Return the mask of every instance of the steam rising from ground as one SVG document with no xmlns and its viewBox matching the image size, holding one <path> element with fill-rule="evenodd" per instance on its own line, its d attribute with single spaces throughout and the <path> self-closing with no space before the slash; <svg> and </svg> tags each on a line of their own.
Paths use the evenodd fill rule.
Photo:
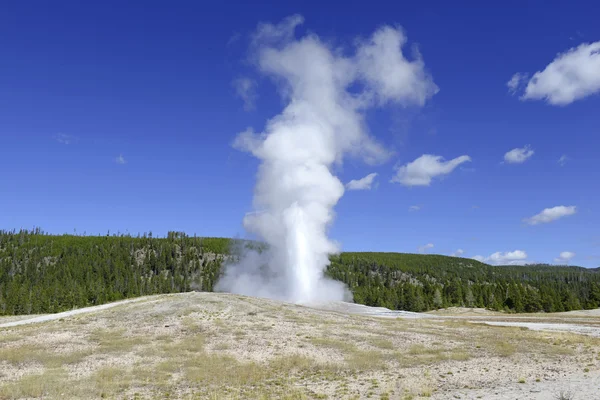
<svg viewBox="0 0 600 400">
<path fill-rule="evenodd" d="M 401 30 L 390 26 L 381 27 L 367 40 L 357 39 L 354 55 L 349 56 L 325 43 L 312 33 L 296 39 L 295 30 L 303 21 L 302 16 L 292 16 L 276 25 L 261 23 L 253 37 L 251 53 L 259 71 L 273 79 L 287 105 L 281 113 L 268 121 L 263 133 L 254 133 L 251 128 L 239 134 L 233 146 L 250 153 L 261 160 L 254 195 L 254 211 L 244 217 L 244 226 L 248 231 L 257 235 L 269 245 L 269 249 L 263 253 L 246 252 L 239 263 L 226 266 L 224 274 L 217 284 L 216 290 L 302 303 L 342 300 L 351 300 L 351 295 L 344 285 L 326 278 L 323 273 L 329 262 L 328 255 L 339 251 L 339 246 L 327 237 L 327 229 L 334 219 L 333 208 L 344 193 L 344 186 L 332 172 L 333 165 L 341 165 L 344 155 L 360 157 L 370 165 L 388 160 L 390 153 L 368 135 L 362 114 L 367 108 L 395 103 L 401 105 L 422 104 L 439 90 L 424 69 L 423 61 L 416 51 L 411 60 L 406 59 L 401 50 L 407 39 Z"/>
</svg>

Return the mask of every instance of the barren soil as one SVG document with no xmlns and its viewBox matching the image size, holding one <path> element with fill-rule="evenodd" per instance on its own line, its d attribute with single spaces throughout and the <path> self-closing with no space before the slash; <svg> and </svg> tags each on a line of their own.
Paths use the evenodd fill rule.
<svg viewBox="0 0 600 400">
<path fill-rule="evenodd" d="M 575 400 L 600 399 L 600 338 L 593 336 L 600 328 L 600 315 L 596 311 L 540 315 L 511 315 L 459 310 L 425 314 L 399 313 L 342 303 L 308 307 L 234 295 L 209 293 L 186 293 L 155 296 L 89 309 L 32 319 L 0 319 L 0 398 L 177 398 L 244 399 L 248 398 L 327 399 L 552 399 L 562 391 L 572 391 Z M 492 326 L 488 323 L 527 324 L 523 326 Z M 573 326 L 562 331 L 552 330 L 552 325 Z"/>
</svg>

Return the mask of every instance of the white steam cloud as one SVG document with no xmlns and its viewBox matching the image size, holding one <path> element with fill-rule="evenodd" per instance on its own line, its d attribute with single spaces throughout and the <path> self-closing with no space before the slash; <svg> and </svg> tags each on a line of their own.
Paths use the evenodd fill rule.
<svg viewBox="0 0 600 400">
<path fill-rule="evenodd" d="M 296 39 L 295 28 L 304 22 L 302 17 L 295 15 L 278 24 L 260 24 L 252 40 L 251 55 L 259 71 L 273 79 L 287 104 L 282 112 L 268 121 L 262 133 L 254 133 L 250 128 L 236 136 L 234 147 L 252 154 L 260 160 L 254 196 L 254 211 L 244 217 L 244 227 L 268 243 L 268 249 L 261 253 L 251 252 L 244 255 L 239 263 L 227 266 L 217 285 L 217 290 L 303 303 L 352 299 L 344 284 L 327 279 L 324 275 L 331 254 L 339 252 L 339 246 L 327 237 L 327 229 L 334 219 L 334 207 L 344 192 L 344 186 L 332 172 L 333 164 L 341 164 L 345 155 L 359 157 L 369 164 L 385 161 L 391 154 L 367 134 L 363 113 L 364 109 L 385 104 L 420 105 L 439 90 L 428 74 L 418 53 L 409 61 L 401 52 L 407 38 L 400 29 L 388 26 L 381 27 L 368 40 L 358 40 L 354 55 L 348 56 L 340 49 L 332 48 L 313 33 Z"/>
</svg>

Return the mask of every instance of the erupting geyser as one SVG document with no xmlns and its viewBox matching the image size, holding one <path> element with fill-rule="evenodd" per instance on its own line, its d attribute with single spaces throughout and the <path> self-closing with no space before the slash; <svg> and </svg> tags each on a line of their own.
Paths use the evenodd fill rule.
<svg viewBox="0 0 600 400">
<path fill-rule="evenodd" d="M 370 165 L 387 160 L 391 154 L 368 135 L 362 115 L 366 108 L 394 103 L 401 105 L 421 105 L 439 90 L 425 70 L 420 56 L 416 51 L 412 60 L 407 60 L 401 52 L 406 40 L 402 30 L 388 26 L 381 27 L 367 40 L 358 40 L 354 54 L 348 57 L 341 49 L 333 49 L 312 33 L 296 40 L 294 33 L 296 27 L 304 21 L 301 16 L 291 16 L 278 25 L 260 24 L 252 40 L 251 53 L 259 71 L 273 78 L 287 104 L 282 112 L 268 121 L 263 133 L 256 134 L 250 128 L 237 136 L 233 146 L 250 153 L 261 160 L 255 190 L 254 211 L 244 218 L 244 228 L 263 239 L 270 246 L 264 253 L 246 252 L 239 263 L 226 266 L 216 290 L 302 303 L 344 300 L 351 300 L 351 295 L 342 283 L 325 278 L 324 271 L 329 262 L 328 256 L 340 250 L 327 236 L 327 228 L 334 218 L 333 208 L 344 193 L 344 186 L 331 171 L 333 166 L 342 162 L 344 155 L 359 156 Z"/>
</svg>

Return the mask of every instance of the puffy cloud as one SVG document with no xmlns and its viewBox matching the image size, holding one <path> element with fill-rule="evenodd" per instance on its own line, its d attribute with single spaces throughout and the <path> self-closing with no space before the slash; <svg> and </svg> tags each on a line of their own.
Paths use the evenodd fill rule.
<svg viewBox="0 0 600 400">
<path fill-rule="evenodd" d="M 417 205 L 413 205 L 409 207 L 409 211 L 417 211 L 421 210 L 421 206 Z"/>
<path fill-rule="evenodd" d="M 398 49 L 402 48 L 408 40 L 401 30 L 388 26 L 384 26 L 374 33 L 370 39 L 360 45 L 356 58 L 359 68 L 359 73 L 374 89 L 370 94 L 374 95 L 380 103 L 395 102 L 399 103 L 424 105 L 425 101 L 440 90 L 425 70 L 423 61 L 417 52 L 414 61 L 409 61 Z"/>
<path fill-rule="evenodd" d="M 453 254 L 452 252 L 451 256 L 456 257 L 460 257 L 464 254 L 464 250 L 460 249 L 457 249 Z"/>
<path fill-rule="evenodd" d="M 564 106 L 578 100 L 600 92 L 600 41 L 590 43 L 584 43 L 565 52 L 557 55 L 557 57 L 541 71 L 536 72 L 527 83 L 521 99 L 546 100 L 549 104 Z"/>
<path fill-rule="evenodd" d="M 472 258 L 478 261 L 483 262 L 494 265 L 522 265 L 527 263 L 527 253 L 522 250 L 513 250 L 515 251 L 503 252 L 496 252 L 487 257 L 484 257 L 480 255 L 477 255 Z"/>
<path fill-rule="evenodd" d="M 127 162 L 121 153 L 119 156 L 115 158 L 115 163 L 122 165 L 127 163 Z"/>
<path fill-rule="evenodd" d="M 566 163 L 568 159 L 569 158 L 565 155 L 562 155 L 559 159 L 558 161 L 557 161 L 560 166 L 564 166 Z"/>
<path fill-rule="evenodd" d="M 372 173 L 360 179 L 356 180 L 352 180 L 346 184 L 346 188 L 349 190 L 370 190 L 374 181 L 374 180 L 377 175 L 377 173 Z"/>
<path fill-rule="evenodd" d="M 243 100 L 244 104 L 244 108 L 246 111 L 250 111 L 254 109 L 256 100 L 258 96 L 256 91 L 257 87 L 257 83 L 253 80 L 248 78 L 239 78 L 231 82 L 236 92 L 236 95 Z"/>
<path fill-rule="evenodd" d="M 505 162 L 514 164 L 518 163 L 522 163 L 529 159 L 534 154 L 534 150 L 532 150 L 528 144 L 522 148 L 515 148 L 505 153 L 504 158 Z"/>
<path fill-rule="evenodd" d="M 390 182 L 396 182 L 406 186 L 429 186 L 433 178 L 449 174 L 462 163 L 471 161 L 470 157 L 466 155 L 461 156 L 448 161 L 444 161 L 443 157 L 429 154 L 425 154 L 411 162 L 398 168 L 395 175 Z"/>
<path fill-rule="evenodd" d="M 529 218 L 524 219 L 524 223 L 525 222 L 530 225 L 535 225 L 543 223 L 548 223 L 556 220 L 563 217 L 572 215 L 577 212 L 576 206 L 561 206 L 563 205 L 545 209 L 539 213 Z"/>
<path fill-rule="evenodd" d="M 431 243 L 428 243 L 428 244 L 421 246 L 418 247 L 418 251 L 421 253 L 423 253 L 434 247 L 435 246 Z"/>
<path fill-rule="evenodd" d="M 555 263 L 564 264 L 568 264 L 571 259 L 575 257 L 575 253 L 567 251 L 564 251 L 560 253 L 559 257 L 555 258 L 554 261 Z"/>
</svg>

